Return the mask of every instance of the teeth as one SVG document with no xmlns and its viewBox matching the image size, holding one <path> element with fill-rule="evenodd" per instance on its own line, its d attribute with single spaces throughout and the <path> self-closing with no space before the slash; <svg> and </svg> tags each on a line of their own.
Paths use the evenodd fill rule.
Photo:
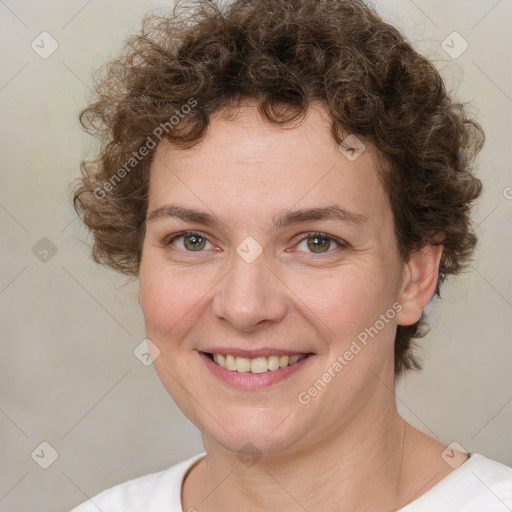
<svg viewBox="0 0 512 512">
<path fill-rule="evenodd" d="M 280 357 L 275 355 L 273 355 L 266 358 L 262 358 L 263 360 L 267 359 L 268 370 L 275 370 L 279 368 L 280 366 Z"/>
<path fill-rule="evenodd" d="M 231 371 L 236 371 L 236 358 L 232 355 L 226 355 L 225 362 L 225 368 Z M 222 364 L 220 362 L 220 360 L 218 364 Z"/>
<path fill-rule="evenodd" d="M 253 373 L 262 373 L 267 372 L 269 368 L 268 369 L 267 358 L 265 357 L 257 357 L 259 358 L 252 359 L 250 362 L 250 371 Z"/>
<path fill-rule="evenodd" d="M 251 360 L 247 358 L 240 357 L 236 357 L 236 371 L 241 372 L 247 372 L 251 371 Z"/>
<path fill-rule="evenodd" d="M 257 373 L 264 373 L 268 371 L 273 371 L 294 364 L 303 358 L 307 354 L 289 356 L 285 355 L 280 356 L 274 355 L 266 357 L 259 357 L 252 359 L 230 355 L 214 354 L 213 358 L 216 363 L 222 367 L 232 371 Z"/>
</svg>

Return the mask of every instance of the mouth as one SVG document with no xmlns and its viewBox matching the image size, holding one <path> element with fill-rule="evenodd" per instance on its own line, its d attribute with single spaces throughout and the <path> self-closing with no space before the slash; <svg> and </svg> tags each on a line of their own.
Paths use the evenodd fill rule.
<svg viewBox="0 0 512 512">
<path fill-rule="evenodd" d="M 222 354 L 204 353 L 207 357 L 219 366 L 229 371 L 243 373 L 248 372 L 256 374 L 265 373 L 269 371 L 275 371 L 281 368 L 292 366 L 308 355 L 306 353 L 298 355 L 275 355 L 263 356 L 252 358 L 241 357 L 229 354 Z"/>
<path fill-rule="evenodd" d="M 273 354 L 266 356 L 260 355 L 254 358 L 217 353 L 199 352 L 200 358 L 213 375 L 219 380 L 231 386 L 247 390 L 257 390 L 271 386 L 288 379 L 297 374 L 315 358 L 315 354 L 309 353 L 286 355 Z"/>
</svg>

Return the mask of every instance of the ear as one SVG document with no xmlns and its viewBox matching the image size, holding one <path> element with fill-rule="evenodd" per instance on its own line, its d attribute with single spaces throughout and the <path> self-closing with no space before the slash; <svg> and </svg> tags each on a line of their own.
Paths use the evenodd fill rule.
<svg viewBox="0 0 512 512">
<path fill-rule="evenodd" d="M 423 310 L 433 295 L 435 291 L 438 279 L 439 266 L 443 248 L 443 245 L 429 245 L 418 251 L 412 254 L 409 260 L 404 266 L 401 287 L 398 300 L 403 307 L 396 317 L 398 325 L 412 325 L 420 319 Z"/>
</svg>

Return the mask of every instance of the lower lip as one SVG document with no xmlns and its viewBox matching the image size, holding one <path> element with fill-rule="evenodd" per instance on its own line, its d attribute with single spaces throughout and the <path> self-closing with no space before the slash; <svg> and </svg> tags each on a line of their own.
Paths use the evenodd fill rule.
<svg viewBox="0 0 512 512">
<path fill-rule="evenodd" d="M 231 371 L 224 368 L 214 362 L 204 352 L 198 352 L 201 358 L 207 367 L 216 377 L 230 385 L 241 388 L 253 390 L 260 389 L 271 386 L 287 379 L 302 369 L 315 356 L 309 353 L 300 360 L 292 365 L 261 373 Z"/>
</svg>

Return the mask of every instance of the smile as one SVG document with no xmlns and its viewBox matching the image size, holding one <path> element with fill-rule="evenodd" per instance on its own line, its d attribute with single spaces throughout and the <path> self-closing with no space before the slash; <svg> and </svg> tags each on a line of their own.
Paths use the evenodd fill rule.
<svg viewBox="0 0 512 512">
<path fill-rule="evenodd" d="M 275 385 L 290 378 L 314 360 L 315 354 L 311 353 L 284 355 L 274 354 L 266 356 L 258 355 L 258 357 L 251 358 L 229 354 L 225 354 L 206 352 L 199 352 L 200 359 L 215 378 L 229 385 L 246 390 L 256 390 Z"/>
<path fill-rule="evenodd" d="M 214 362 L 223 368 L 233 372 L 249 372 L 257 374 L 264 373 L 268 371 L 273 371 L 290 366 L 296 363 L 308 354 L 294 355 L 290 356 L 286 355 L 272 355 L 265 357 L 257 357 L 252 359 L 244 357 L 240 357 L 232 355 L 216 354 L 207 354 Z"/>
</svg>

